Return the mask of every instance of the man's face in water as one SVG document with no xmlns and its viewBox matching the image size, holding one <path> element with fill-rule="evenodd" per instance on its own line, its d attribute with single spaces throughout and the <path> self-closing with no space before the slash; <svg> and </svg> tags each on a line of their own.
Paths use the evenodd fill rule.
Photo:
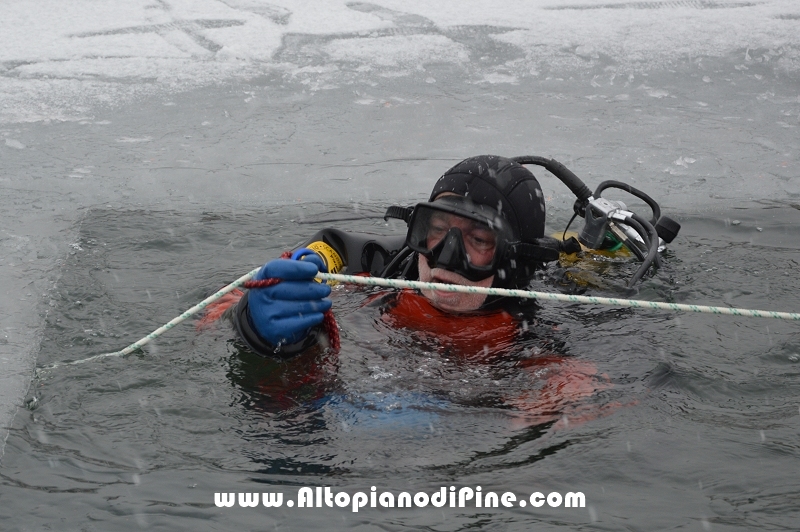
<svg viewBox="0 0 800 532">
<path fill-rule="evenodd" d="M 431 215 L 427 233 L 426 247 L 431 250 L 442 241 L 453 227 L 460 229 L 468 261 L 475 266 L 486 266 L 492 263 L 497 246 L 496 235 L 489 227 L 484 224 L 445 212 L 435 212 Z"/>
<path fill-rule="evenodd" d="M 437 213 L 431 223 L 431 227 L 428 234 L 427 248 L 433 248 L 447 233 L 450 228 L 457 227 L 461 230 L 465 247 L 471 262 L 477 266 L 483 266 L 490 263 L 494 254 L 496 245 L 494 234 L 489 231 L 484 231 L 476 224 L 470 224 L 467 220 L 444 213 Z M 478 309 L 483 303 L 487 296 L 479 294 L 470 294 L 429 290 L 422 290 L 422 294 L 431 301 L 434 306 L 443 310 L 453 312 L 465 312 Z M 467 286 L 490 287 L 494 279 L 493 275 L 480 281 L 473 282 L 454 272 L 441 268 L 430 268 L 427 259 L 420 254 L 418 264 L 420 281 L 463 285 Z M 445 193 L 438 196 L 437 200 L 442 197 L 455 194 Z"/>
</svg>

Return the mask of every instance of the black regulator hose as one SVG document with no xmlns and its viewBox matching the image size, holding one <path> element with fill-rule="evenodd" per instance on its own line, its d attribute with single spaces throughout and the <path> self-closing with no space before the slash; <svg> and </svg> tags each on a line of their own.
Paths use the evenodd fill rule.
<svg viewBox="0 0 800 532">
<path fill-rule="evenodd" d="M 553 159 L 537 156 L 521 156 L 517 157 L 512 157 L 511 160 L 521 165 L 530 164 L 542 166 L 562 181 L 575 195 L 581 203 L 586 202 L 592 195 L 592 191 L 570 170 L 561 163 Z"/>
<path fill-rule="evenodd" d="M 396 255 L 384 269 L 379 276 L 389 278 L 397 276 L 399 265 L 410 256 L 414 252 L 407 246 L 405 246 L 398 251 Z"/>
<path fill-rule="evenodd" d="M 641 279 L 653 263 L 658 257 L 659 238 L 652 224 L 634 212 L 631 216 L 625 218 L 624 222 L 634 228 L 642 237 L 649 249 L 647 255 L 632 278 L 629 282 L 628 287 L 632 287 L 635 283 Z"/>
<path fill-rule="evenodd" d="M 634 213 L 620 222 L 631 226 L 642 238 L 648 250 L 641 264 L 627 286 L 631 287 L 644 276 L 647 271 L 655 262 L 656 266 L 661 265 L 658 256 L 659 236 L 654 227 L 655 222 L 660 219 L 660 209 L 657 203 L 645 193 L 623 182 L 609 180 L 600 184 L 594 194 L 574 173 L 558 161 L 539 156 L 518 156 L 510 159 L 518 164 L 525 165 L 529 164 L 542 166 L 562 181 L 575 195 L 577 199 L 575 209 L 576 214 L 581 214 L 588 203 L 589 198 L 598 197 L 607 188 L 618 188 L 627 192 L 646 202 L 653 212 L 653 221 L 651 222 Z"/>
<path fill-rule="evenodd" d="M 653 217 L 651 221 L 652 226 L 656 224 L 657 220 L 661 218 L 660 208 L 658 204 L 647 194 L 626 183 L 613 180 L 607 180 L 599 184 L 595 190 L 594 195 L 595 199 L 601 197 L 601 192 L 608 188 L 616 188 L 625 191 L 642 200 L 650 207 L 653 213 Z"/>
</svg>

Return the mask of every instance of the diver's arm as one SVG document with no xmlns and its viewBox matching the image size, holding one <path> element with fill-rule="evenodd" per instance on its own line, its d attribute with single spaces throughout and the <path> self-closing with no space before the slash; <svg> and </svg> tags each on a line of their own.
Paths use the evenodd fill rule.
<svg viewBox="0 0 800 532">
<path fill-rule="evenodd" d="M 349 233 L 335 229 L 322 229 L 300 248 L 310 248 L 316 255 L 307 256 L 305 261 L 271 261 L 257 274 L 256 279 L 274 277 L 289 280 L 288 274 L 294 282 L 283 282 L 265 289 L 253 289 L 246 293 L 232 310 L 230 316 L 241 340 L 254 352 L 260 355 L 281 358 L 291 358 L 317 345 L 327 343 L 324 330 L 319 324 L 322 312 L 330 308 L 329 287 L 313 281 L 314 272 L 308 271 L 305 276 L 289 272 L 269 271 L 268 266 L 288 268 L 294 263 L 312 262 L 332 273 L 343 272 L 349 274 L 369 273 L 376 276 L 403 245 L 404 237 L 383 237 L 369 234 Z"/>
<path fill-rule="evenodd" d="M 378 276 L 403 247 L 405 242 L 405 234 L 400 235 L 384 236 L 365 233 L 353 233 L 331 228 L 321 230 L 300 247 L 311 249 L 323 258 L 329 273 L 340 273 L 349 275 L 366 274 Z"/>
</svg>

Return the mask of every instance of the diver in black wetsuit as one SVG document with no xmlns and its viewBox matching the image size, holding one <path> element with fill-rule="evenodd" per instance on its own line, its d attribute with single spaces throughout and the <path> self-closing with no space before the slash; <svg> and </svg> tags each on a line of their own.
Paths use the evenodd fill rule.
<svg viewBox="0 0 800 532">
<path fill-rule="evenodd" d="M 365 274 L 424 281 L 488 287 L 519 288 L 528 284 L 536 271 L 546 263 L 557 259 L 564 243 L 544 237 L 545 203 L 540 185 L 532 173 L 520 164 L 500 156 L 478 156 L 461 161 L 439 178 L 428 201 L 411 208 L 391 207 L 386 216 L 403 219 L 409 226 L 405 237 L 378 237 L 329 229 L 320 231 L 303 247 L 312 250 L 301 260 L 275 259 L 264 265 L 254 279 L 279 278 L 284 281 L 268 288 L 252 289 L 243 296 L 231 313 L 240 337 L 253 352 L 270 357 L 289 358 L 318 345 L 323 333 L 320 324 L 326 311 L 331 307 L 329 286 L 314 281 L 314 275 L 321 269 L 334 273 Z M 426 320 L 435 316 L 488 316 L 519 302 L 481 295 L 422 290 L 421 294 L 402 292 L 383 302 L 390 309 L 402 309 L 405 314 L 421 313 L 423 319 L 417 323 L 431 325 Z M 485 325 L 497 328 L 498 324 L 489 319 Z"/>
</svg>

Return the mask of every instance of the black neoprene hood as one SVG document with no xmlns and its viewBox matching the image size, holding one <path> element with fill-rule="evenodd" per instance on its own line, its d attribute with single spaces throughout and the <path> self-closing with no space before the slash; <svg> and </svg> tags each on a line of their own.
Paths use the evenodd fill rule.
<svg viewBox="0 0 800 532">
<path fill-rule="evenodd" d="M 523 242 L 533 243 L 534 239 L 544 236 L 545 212 L 545 204 L 541 187 L 532 173 L 521 165 L 503 157 L 491 155 L 471 157 L 459 163 L 443 174 L 435 184 L 429 202 L 433 200 L 442 193 L 451 192 L 467 198 L 475 203 L 493 207 L 508 222 Z"/>
</svg>

